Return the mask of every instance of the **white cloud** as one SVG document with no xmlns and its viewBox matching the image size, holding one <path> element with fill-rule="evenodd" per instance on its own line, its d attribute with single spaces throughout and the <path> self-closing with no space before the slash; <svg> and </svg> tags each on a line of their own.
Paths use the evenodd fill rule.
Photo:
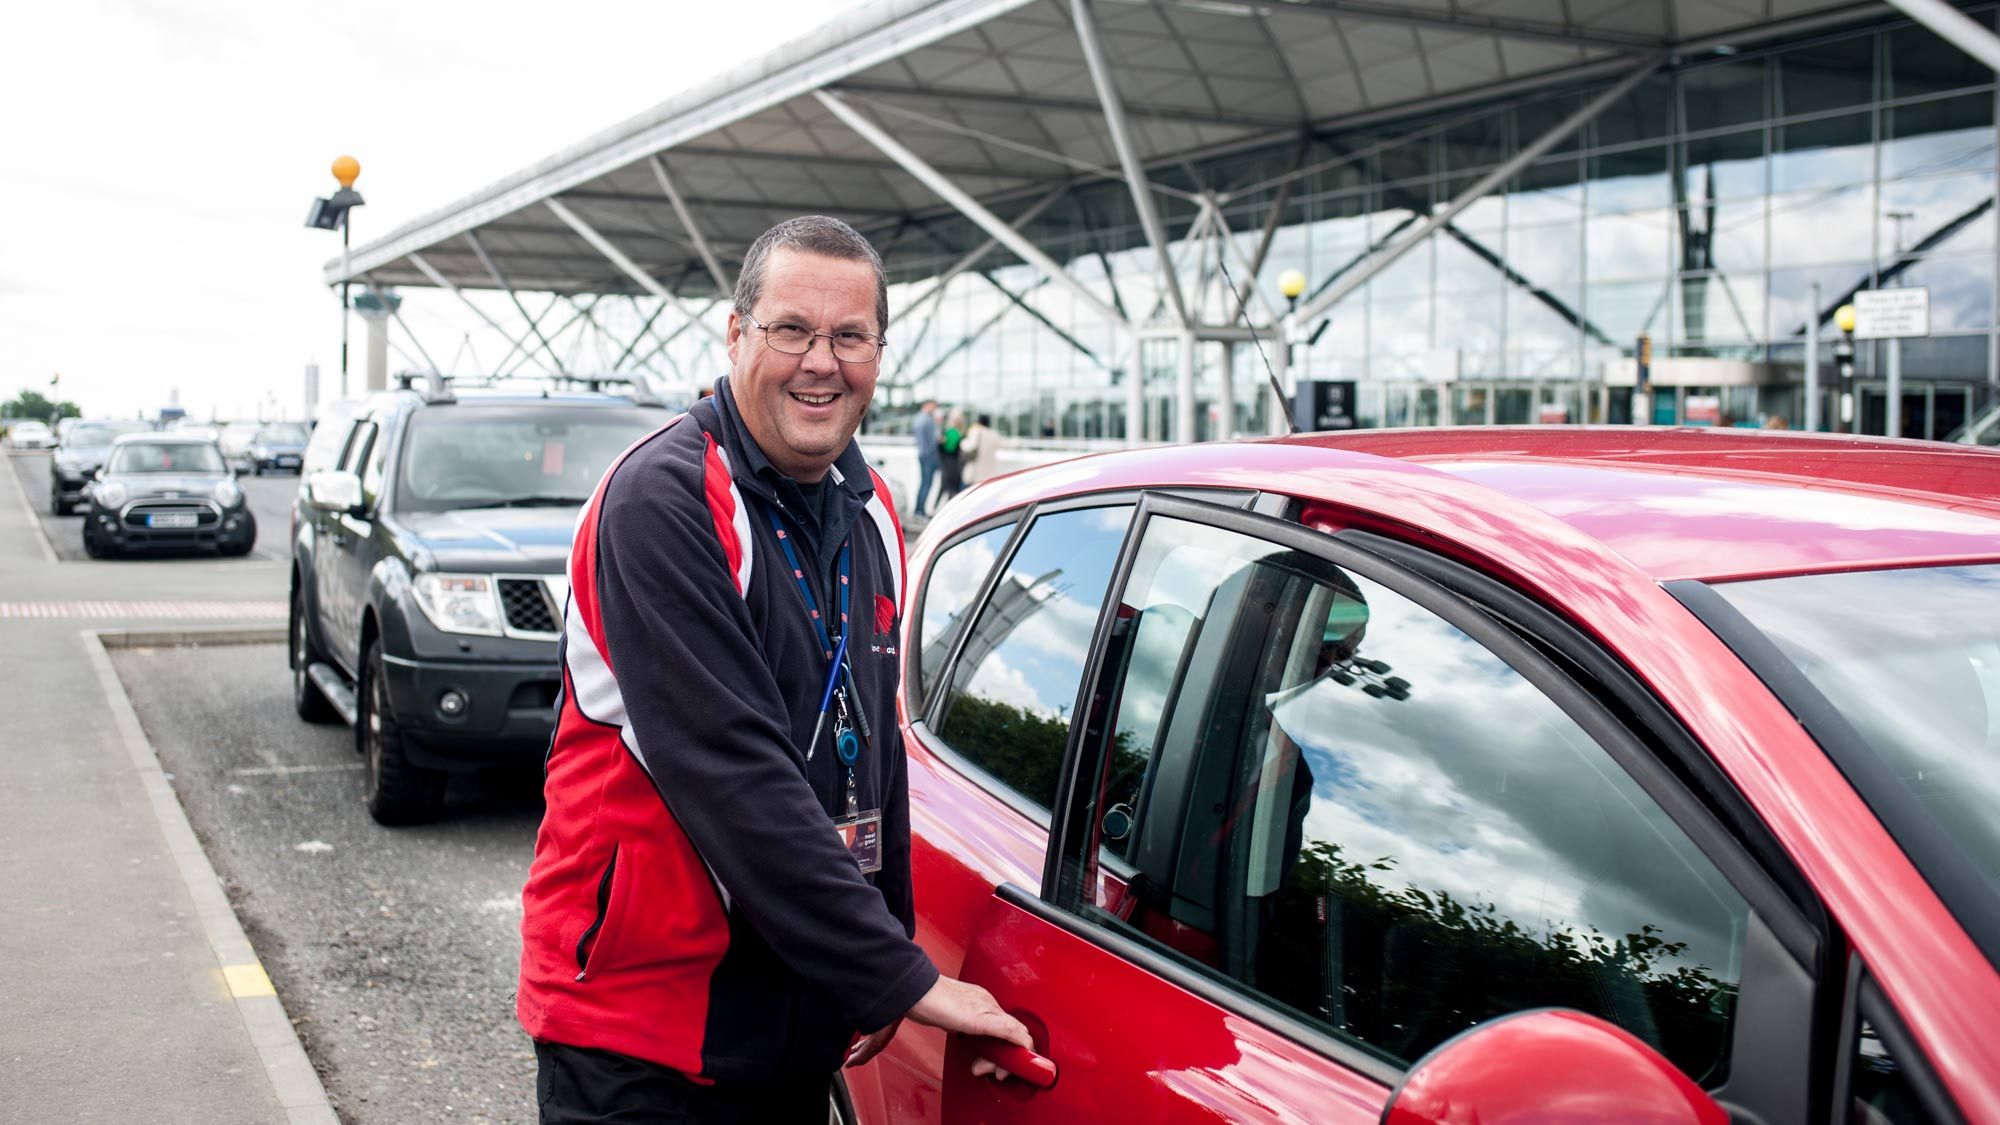
<svg viewBox="0 0 2000 1125">
<path fill-rule="evenodd" d="M 320 282 L 322 263 L 339 253 L 337 234 L 303 228 L 308 203 L 335 187 L 327 169 L 334 155 L 357 155 L 368 205 L 355 214 L 358 245 L 842 14 L 855 0 L 753 0 L 729 5 L 573 3 L 557 9 L 520 0 L 412 4 L 359 0 L 333 8 L 223 0 L 212 3 L 85 0 L 11 10 L 0 58 L 0 103 L 9 106 L 0 151 L 0 242 L 6 262 L 0 291 L 0 399 L 63 376 L 58 392 L 96 414 L 158 409 L 174 388 L 191 414 L 246 415 L 268 401 L 298 413 L 303 364 L 316 358 L 327 394 L 338 380 L 339 302 Z M 476 319 L 449 297 L 411 293 L 404 316 L 449 350 Z M 358 319 L 350 367 L 358 390 L 362 365 Z"/>
</svg>

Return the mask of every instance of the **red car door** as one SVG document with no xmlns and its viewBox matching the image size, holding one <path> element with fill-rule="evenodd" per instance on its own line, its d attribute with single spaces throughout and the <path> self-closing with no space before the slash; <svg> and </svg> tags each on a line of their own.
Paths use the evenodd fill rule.
<svg viewBox="0 0 2000 1125">
<path fill-rule="evenodd" d="M 981 1045 L 963 1037 L 951 1036 L 944 1057 L 943 1121 L 1093 1125 L 1108 1121 L 1183 1122 L 1308 1121 L 1330 1125 L 1361 1125 L 1378 1121 L 1389 1089 L 1152 973 L 1122 953 L 1082 938 L 1052 921 L 1027 892 L 1009 886 L 990 899 L 959 977 L 984 987 L 1032 1029 L 1038 1052 L 1056 1064 L 1055 1082 L 1043 1090 L 1018 1077 L 999 1082 L 970 1074 Z"/>
</svg>

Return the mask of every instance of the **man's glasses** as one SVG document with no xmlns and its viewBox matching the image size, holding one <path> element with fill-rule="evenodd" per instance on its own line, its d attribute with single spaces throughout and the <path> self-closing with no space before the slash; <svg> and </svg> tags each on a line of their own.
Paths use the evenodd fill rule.
<svg viewBox="0 0 2000 1125">
<path fill-rule="evenodd" d="M 858 364 L 870 362 L 880 355 L 886 341 L 870 333 L 848 330 L 832 333 L 817 332 L 803 325 L 782 321 L 767 325 L 745 315 L 744 319 L 762 332 L 769 347 L 783 354 L 802 355 L 810 351 L 817 336 L 829 339 L 833 356 L 842 362 Z"/>
</svg>

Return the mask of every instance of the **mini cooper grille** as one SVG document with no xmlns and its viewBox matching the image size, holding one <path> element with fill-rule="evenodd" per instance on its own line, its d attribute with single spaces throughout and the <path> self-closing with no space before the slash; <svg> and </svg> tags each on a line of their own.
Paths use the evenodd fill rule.
<svg viewBox="0 0 2000 1125">
<path fill-rule="evenodd" d="M 164 502 L 135 505 L 124 514 L 124 521 L 127 525 L 137 527 L 151 527 L 156 524 L 164 526 L 169 530 L 179 527 L 186 530 L 185 515 L 192 513 L 195 518 L 194 528 L 211 528 L 220 522 L 220 517 L 215 509 L 205 504 Z M 168 518 L 149 522 L 149 517 L 163 516 Z"/>
<path fill-rule="evenodd" d="M 553 633 L 559 630 L 541 581 L 533 579 L 503 579 L 498 584 L 507 626 L 518 631 L 544 633 Z"/>
</svg>

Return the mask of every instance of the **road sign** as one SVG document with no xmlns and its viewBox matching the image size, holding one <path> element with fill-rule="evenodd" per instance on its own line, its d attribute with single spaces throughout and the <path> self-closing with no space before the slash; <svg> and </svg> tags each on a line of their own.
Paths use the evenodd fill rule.
<svg viewBox="0 0 2000 1125">
<path fill-rule="evenodd" d="M 1930 335 L 1929 316 L 1929 295 L 1927 286 L 1861 291 L 1854 294 L 1855 324 L 1854 337 L 1863 339 L 1922 337 Z"/>
</svg>

